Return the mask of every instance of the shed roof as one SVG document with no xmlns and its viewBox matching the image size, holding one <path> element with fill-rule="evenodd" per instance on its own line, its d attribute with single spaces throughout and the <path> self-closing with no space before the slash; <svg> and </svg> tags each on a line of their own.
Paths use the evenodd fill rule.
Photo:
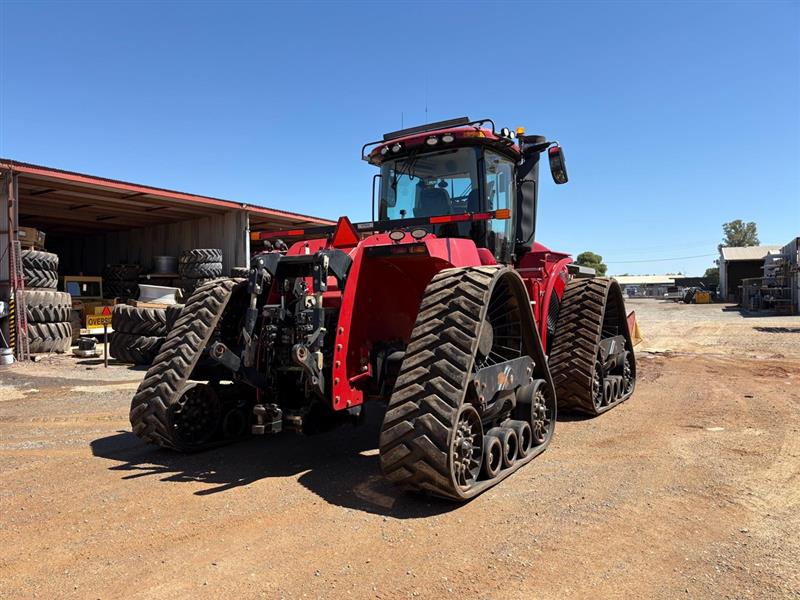
<svg viewBox="0 0 800 600">
<path fill-rule="evenodd" d="M 49 232 L 84 233 L 130 229 L 199 218 L 238 209 L 247 211 L 251 218 L 251 226 L 261 230 L 278 230 L 300 226 L 334 224 L 327 219 L 245 203 L 165 189 L 0 158 L 0 170 L 10 170 L 18 175 L 20 224 L 41 228 Z"/>
<path fill-rule="evenodd" d="M 737 247 L 723 247 L 720 251 L 722 259 L 727 262 L 740 261 L 754 261 L 763 260 L 769 252 L 778 252 L 782 249 L 780 245 L 763 245 L 761 246 Z"/>
</svg>

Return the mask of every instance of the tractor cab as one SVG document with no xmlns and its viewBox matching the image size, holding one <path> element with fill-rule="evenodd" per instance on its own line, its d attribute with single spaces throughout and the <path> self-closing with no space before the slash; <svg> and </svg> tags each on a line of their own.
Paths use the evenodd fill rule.
<svg viewBox="0 0 800 600">
<path fill-rule="evenodd" d="M 439 237 L 470 238 L 480 247 L 489 249 L 498 262 L 510 263 L 532 246 L 535 220 L 539 154 L 546 148 L 557 149 L 561 173 L 565 182 L 566 176 L 560 147 L 539 136 L 524 136 L 524 131 L 518 129 L 516 139 L 506 127 L 497 133 L 491 120 L 472 121 L 465 117 L 385 134 L 382 140 L 364 146 L 361 157 L 380 168 L 380 184 L 378 196 L 373 198 L 374 221 L 381 222 L 431 218 L 425 228 Z M 491 218 L 469 218 L 491 213 Z M 368 155 L 363 152 L 373 146 Z"/>
</svg>

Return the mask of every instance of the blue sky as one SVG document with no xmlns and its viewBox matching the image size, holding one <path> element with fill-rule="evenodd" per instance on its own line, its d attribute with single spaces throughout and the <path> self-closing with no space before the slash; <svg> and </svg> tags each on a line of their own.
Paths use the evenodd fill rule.
<svg viewBox="0 0 800 600">
<path fill-rule="evenodd" d="M 358 159 L 361 145 L 401 126 L 431 121 L 458 116 L 493 117 L 500 126 L 524 126 L 562 142 L 572 181 L 558 188 L 546 176 L 541 193 L 537 239 L 555 249 L 602 253 L 612 274 L 682 272 L 701 274 L 715 257 L 660 259 L 715 254 L 723 222 L 738 218 L 757 222 L 762 243 L 785 243 L 800 233 L 800 4 L 795 2 L 424 3 L 46 2 L 0 0 L 0 156 L 93 174 L 335 218 L 342 213 L 359 220 L 369 219 L 372 168 Z"/>
</svg>

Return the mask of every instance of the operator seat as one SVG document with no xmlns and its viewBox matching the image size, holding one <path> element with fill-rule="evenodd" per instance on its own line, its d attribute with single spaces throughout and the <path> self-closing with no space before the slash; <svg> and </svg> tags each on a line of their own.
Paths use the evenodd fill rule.
<svg viewBox="0 0 800 600">
<path fill-rule="evenodd" d="M 414 210 L 414 217 L 426 217 L 450 214 L 451 210 L 450 197 L 448 192 L 444 189 L 436 187 L 424 187 L 420 192 L 419 204 Z"/>
<path fill-rule="evenodd" d="M 480 198 L 478 189 L 473 189 L 469 194 L 466 201 L 466 211 L 469 213 L 474 213 L 481 212 L 481 206 L 480 208 L 479 198 Z"/>
</svg>

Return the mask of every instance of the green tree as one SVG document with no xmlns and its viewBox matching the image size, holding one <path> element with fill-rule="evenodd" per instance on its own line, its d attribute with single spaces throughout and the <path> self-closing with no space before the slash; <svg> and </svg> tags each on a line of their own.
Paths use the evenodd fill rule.
<svg viewBox="0 0 800 600">
<path fill-rule="evenodd" d="M 580 265 L 595 269 L 598 276 L 604 276 L 607 271 L 607 265 L 602 262 L 602 256 L 586 250 L 578 255 L 575 262 Z"/>
<path fill-rule="evenodd" d="M 722 224 L 724 236 L 722 243 L 718 247 L 718 249 L 724 247 L 739 247 L 756 246 L 760 244 L 757 232 L 757 225 L 753 222 L 746 223 L 739 219 Z"/>
<path fill-rule="evenodd" d="M 704 276 L 707 280 L 710 285 L 719 285 L 719 267 L 712 267 L 705 270 Z"/>
</svg>

